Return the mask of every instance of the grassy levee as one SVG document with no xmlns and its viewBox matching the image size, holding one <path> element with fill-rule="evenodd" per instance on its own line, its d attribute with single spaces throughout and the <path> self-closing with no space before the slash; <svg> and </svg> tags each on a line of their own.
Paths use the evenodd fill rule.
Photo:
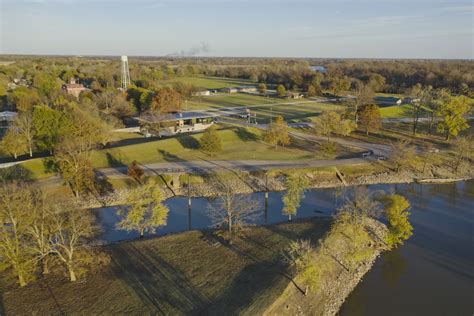
<svg viewBox="0 0 474 316">
<path fill-rule="evenodd" d="M 199 150 L 199 140 L 202 134 L 183 135 L 171 138 L 149 140 L 138 138 L 137 143 L 93 151 L 91 159 L 95 168 L 119 167 L 128 166 L 134 159 L 141 163 L 177 162 L 189 160 L 198 160 L 202 159 L 209 160 L 294 160 L 318 157 L 315 148 L 308 147 L 294 146 L 273 148 L 261 140 L 262 131 L 254 128 L 230 127 L 218 131 L 223 145 L 223 151 L 211 157 Z M 22 167 L 30 171 L 34 179 L 41 179 L 53 175 L 47 171 L 45 164 L 46 158 L 36 158 L 20 164 Z"/>
<path fill-rule="evenodd" d="M 213 231 L 194 231 L 157 238 L 120 243 L 103 247 L 112 257 L 110 265 L 102 270 L 87 274 L 85 278 L 75 283 L 68 282 L 66 277 L 60 273 L 36 280 L 24 288 L 11 284 L 1 284 L 6 288 L 3 298 L 6 315 L 18 315 L 35 313 L 39 315 L 47 315 L 73 314 L 78 315 L 107 314 L 112 315 L 123 314 L 144 315 L 155 314 L 178 315 L 202 314 L 213 315 L 261 315 L 281 294 L 291 281 L 286 266 L 281 263 L 281 252 L 292 240 L 308 238 L 316 242 L 328 231 L 331 221 L 327 219 L 313 219 L 260 227 L 248 228 L 244 237 L 236 238 L 232 245 L 221 241 Z"/>
</svg>

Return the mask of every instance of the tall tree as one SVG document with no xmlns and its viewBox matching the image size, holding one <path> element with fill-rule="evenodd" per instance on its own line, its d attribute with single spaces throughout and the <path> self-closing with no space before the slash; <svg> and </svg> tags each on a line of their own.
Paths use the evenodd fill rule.
<svg viewBox="0 0 474 316">
<path fill-rule="evenodd" d="M 278 145 L 285 146 L 290 144 L 289 128 L 287 124 L 281 116 L 277 116 L 274 121 L 269 124 L 267 128 L 264 132 L 263 137 L 264 141 L 268 143 L 272 146 L 275 146 L 275 149 Z"/>
<path fill-rule="evenodd" d="M 313 133 L 323 135 L 327 137 L 328 142 L 330 142 L 330 138 L 332 134 L 344 136 L 350 135 L 356 126 L 353 121 L 345 119 L 338 113 L 334 111 L 325 111 L 313 120 Z"/>
<path fill-rule="evenodd" d="M 427 105 L 430 101 L 432 86 L 423 86 L 418 83 L 409 90 L 409 95 L 411 99 L 412 112 L 413 122 L 413 134 L 416 135 L 418 129 L 419 121 L 420 116 L 423 110 L 423 107 Z"/>
<path fill-rule="evenodd" d="M 164 87 L 157 91 L 157 93 L 155 94 L 151 103 L 151 110 L 157 112 L 163 113 L 178 112 L 181 110 L 181 95 L 173 89 L 169 87 Z"/>
<path fill-rule="evenodd" d="M 439 111 L 440 115 L 444 118 L 438 125 L 438 131 L 446 133 L 446 138 L 448 141 L 451 136 L 457 136 L 459 132 L 468 128 L 469 128 L 469 125 L 464 117 L 464 115 L 470 111 L 472 107 L 472 103 L 467 97 L 463 96 L 458 96 L 456 97 L 451 97 L 449 101 L 441 104 Z"/>
<path fill-rule="evenodd" d="M 285 97 L 286 95 L 286 88 L 282 85 L 281 84 L 277 86 L 277 93 L 279 97 Z"/>
<path fill-rule="evenodd" d="M 390 248 L 397 247 L 398 245 L 402 245 L 404 241 L 408 239 L 412 234 L 413 227 L 411 225 L 409 221 L 409 217 L 410 213 L 408 211 L 410 204 L 405 197 L 397 194 L 389 194 L 381 198 L 384 208 L 384 212 L 388 222 L 389 233 L 387 237 L 387 243 Z"/>
<path fill-rule="evenodd" d="M 137 231 L 140 233 L 140 237 L 143 237 L 145 233 L 154 233 L 157 227 L 167 225 L 168 208 L 162 203 L 164 198 L 163 197 L 162 192 L 155 181 L 151 180 L 146 183 L 130 191 L 126 198 L 126 203 L 130 207 L 119 210 L 122 219 L 117 225 L 118 228 L 128 231 Z"/>
<path fill-rule="evenodd" d="M 286 192 L 282 199 L 284 207 L 282 211 L 284 215 L 288 215 L 288 220 L 291 221 L 291 216 L 296 214 L 301 202 L 301 200 L 304 196 L 304 192 L 309 183 L 308 179 L 303 175 L 299 174 L 296 172 L 292 172 L 287 174 L 285 180 L 285 184 Z"/>
<path fill-rule="evenodd" d="M 61 136 L 66 125 L 65 119 L 63 115 L 60 111 L 55 110 L 45 105 L 35 106 L 32 116 L 32 121 L 36 143 L 39 149 L 44 149 L 50 151 L 51 153 L 55 145 L 60 139 Z"/>
<path fill-rule="evenodd" d="M 415 156 L 415 147 L 412 146 L 409 141 L 405 140 L 400 140 L 391 144 L 391 152 L 389 157 L 389 161 L 395 166 L 397 174 L 403 167 L 408 166 L 414 162 Z"/>
<path fill-rule="evenodd" d="M 91 237 L 94 233 L 93 220 L 91 213 L 81 209 L 79 209 L 76 205 L 70 204 L 68 205 L 60 205 L 56 207 L 56 213 L 53 217 L 53 232 L 50 240 L 51 252 L 58 257 L 60 261 L 64 264 L 67 269 L 69 276 L 71 282 L 77 281 L 77 264 L 80 254 L 79 250 L 87 246 L 87 239 Z"/>
<path fill-rule="evenodd" d="M 208 154 L 212 156 L 219 152 L 223 150 L 222 146 L 222 142 L 220 137 L 215 126 L 211 126 L 205 130 L 202 136 L 199 141 L 199 143 L 201 150 Z"/>
<path fill-rule="evenodd" d="M 20 131 L 16 128 L 12 127 L 7 130 L 7 132 L 1 142 L 4 150 L 10 154 L 16 159 L 17 159 L 18 155 L 25 152 L 27 148 L 25 141 L 19 132 Z"/>
<path fill-rule="evenodd" d="M 360 108 L 365 105 L 370 104 L 373 102 L 374 93 L 371 86 L 360 81 L 356 81 L 356 87 L 354 91 L 355 94 L 353 98 L 349 100 L 349 105 L 350 109 L 354 116 L 354 123 L 358 124 Z"/>
<path fill-rule="evenodd" d="M 241 231 L 244 225 L 251 223 L 255 218 L 256 212 L 258 208 L 258 203 L 249 197 L 238 193 L 235 183 L 237 180 L 228 174 L 216 174 L 212 179 L 212 183 L 215 188 L 216 198 L 209 208 L 209 214 L 215 226 L 228 230 L 231 242 L 236 230 Z"/>
<path fill-rule="evenodd" d="M 365 129 L 367 137 L 370 133 L 379 130 L 381 127 L 381 115 L 380 110 L 378 106 L 374 104 L 368 104 L 363 106 L 360 110 L 359 118 L 360 118 L 359 124 Z"/>
<path fill-rule="evenodd" d="M 8 267 L 11 267 L 18 280 L 20 286 L 25 286 L 34 276 L 36 259 L 32 250 L 28 243 L 28 227 L 30 220 L 32 206 L 33 202 L 29 191 L 23 186 L 16 184 L 4 184 L 0 186 L 0 224 L 0 255 L 0 261 Z"/>
<path fill-rule="evenodd" d="M 33 153 L 35 134 L 33 123 L 33 118 L 31 112 L 20 112 L 17 116 L 13 124 L 12 128 L 16 129 L 18 134 L 21 138 L 25 144 L 28 150 L 30 157 L 33 157 Z"/>
</svg>

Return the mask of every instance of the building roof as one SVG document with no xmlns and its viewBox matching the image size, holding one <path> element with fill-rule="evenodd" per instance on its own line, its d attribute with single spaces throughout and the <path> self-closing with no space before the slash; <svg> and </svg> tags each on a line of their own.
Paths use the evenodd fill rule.
<svg viewBox="0 0 474 316">
<path fill-rule="evenodd" d="M 192 119 L 207 118 L 216 117 L 219 115 L 212 113 L 204 112 L 200 112 L 188 111 L 190 112 L 171 113 L 163 114 L 161 117 L 161 121 L 173 121 L 187 119 Z M 150 122 L 155 121 L 157 117 L 154 115 L 150 114 L 135 118 L 140 121 L 146 122 Z"/>
<path fill-rule="evenodd" d="M 16 118 L 17 114 L 16 112 L 6 111 L 2 112 L 0 112 L 0 120 L 3 121 L 12 121 Z"/>
</svg>

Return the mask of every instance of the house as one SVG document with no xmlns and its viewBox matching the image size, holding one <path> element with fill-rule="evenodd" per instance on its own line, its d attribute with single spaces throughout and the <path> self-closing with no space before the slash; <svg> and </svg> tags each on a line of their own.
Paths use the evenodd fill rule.
<svg viewBox="0 0 474 316">
<path fill-rule="evenodd" d="M 214 114 L 202 112 L 181 112 L 179 113 L 169 113 L 158 117 L 153 115 L 144 116 L 137 118 L 140 123 L 140 132 L 147 137 L 158 135 L 161 136 L 171 136 L 186 133 L 193 133 L 202 131 L 213 125 L 217 116 Z"/>
<path fill-rule="evenodd" d="M 15 119 L 17 115 L 17 113 L 16 112 L 6 111 L 2 111 L 4 112 L 0 112 L 0 134 L 3 129 L 8 129 L 8 127 L 12 124 Z"/>
<path fill-rule="evenodd" d="M 287 98 L 292 99 L 300 99 L 304 97 L 305 96 L 301 93 L 295 92 L 288 92 L 286 95 Z"/>
<path fill-rule="evenodd" d="M 244 93 L 253 93 L 257 92 L 257 87 L 255 86 L 242 86 L 244 87 L 239 87 L 237 88 L 239 92 Z"/>
<path fill-rule="evenodd" d="M 406 97 L 402 100 L 401 104 L 412 104 L 419 103 L 421 100 L 418 98 Z"/>
<path fill-rule="evenodd" d="M 192 94 L 192 96 L 210 96 L 211 92 L 212 91 L 206 90 L 202 91 L 200 91 L 194 92 Z"/>
<path fill-rule="evenodd" d="M 76 82 L 74 78 L 71 78 L 68 84 L 63 85 L 63 90 L 67 92 L 66 93 L 73 95 L 77 98 L 78 98 L 81 92 L 86 90 L 86 89 L 82 84 L 76 83 Z"/>
<path fill-rule="evenodd" d="M 224 88 L 221 90 L 225 93 L 229 93 L 231 94 L 233 93 L 237 93 L 238 91 L 238 89 L 236 88 L 230 87 L 226 87 L 228 88 Z"/>
<path fill-rule="evenodd" d="M 12 80 L 14 81 L 7 84 L 9 90 L 13 90 L 19 87 L 28 87 L 30 86 L 27 80 L 22 78 L 16 78 Z"/>
</svg>

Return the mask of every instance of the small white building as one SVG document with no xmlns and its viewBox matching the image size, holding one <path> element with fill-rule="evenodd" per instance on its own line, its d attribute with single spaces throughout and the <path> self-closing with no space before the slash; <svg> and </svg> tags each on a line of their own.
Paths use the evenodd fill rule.
<svg viewBox="0 0 474 316">
<path fill-rule="evenodd" d="M 160 116 L 159 117 L 150 115 L 138 118 L 141 126 L 140 131 L 145 137 L 158 136 L 172 136 L 184 133 L 194 133 L 202 131 L 212 126 L 215 122 L 217 115 L 203 112 L 183 112 L 179 113 L 171 113 Z"/>
<path fill-rule="evenodd" d="M 205 91 L 200 91 L 194 92 L 193 91 L 192 96 L 210 96 L 211 92 L 208 90 L 203 90 Z"/>
</svg>

